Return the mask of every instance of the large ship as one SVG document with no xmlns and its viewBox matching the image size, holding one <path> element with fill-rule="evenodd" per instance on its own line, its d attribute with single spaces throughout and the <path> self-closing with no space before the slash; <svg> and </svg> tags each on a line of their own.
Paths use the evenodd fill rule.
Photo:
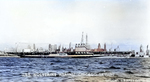
<svg viewBox="0 0 150 82">
<path fill-rule="evenodd" d="M 83 31 L 82 34 L 81 43 L 79 43 L 75 45 L 75 49 L 71 49 L 71 48 L 66 51 L 63 52 L 59 50 L 58 52 L 52 53 L 53 52 L 45 53 L 41 54 L 43 53 L 39 54 L 39 53 L 28 54 L 30 53 L 21 53 L 20 56 L 21 57 L 34 58 L 32 57 L 37 58 L 48 58 L 61 57 L 65 58 L 65 57 L 69 58 L 67 57 L 76 58 L 83 58 L 96 57 L 100 57 L 98 56 L 94 56 L 92 51 L 91 51 L 90 47 L 87 42 L 87 40 L 88 36 L 86 34 L 86 43 L 83 42 Z"/>
</svg>

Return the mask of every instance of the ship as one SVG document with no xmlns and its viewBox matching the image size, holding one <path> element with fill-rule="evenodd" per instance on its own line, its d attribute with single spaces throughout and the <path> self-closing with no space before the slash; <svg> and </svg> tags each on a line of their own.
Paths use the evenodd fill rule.
<svg viewBox="0 0 150 82">
<path fill-rule="evenodd" d="M 58 58 L 56 57 L 63 58 L 84 58 L 97 57 L 101 57 L 99 56 L 94 56 L 94 54 L 91 50 L 89 44 L 88 46 L 87 40 L 88 36 L 86 34 L 86 43 L 83 42 L 83 31 L 82 34 L 81 43 L 79 43 L 75 45 L 75 49 L 71 49 L 71 48 L 67 50 L 69 51 L 63 52 L 57 52 L 53 53 L 55 52 L 51 53 L 53 52 L 41 53 L 42 54 L 38 53 L 31 53 L 33 54 L 27 53 L 22 53 L 21 52 L 20 57 L 27 58 Z M 60 51 L 62 51 L 61 49 Z"/>
</svg>

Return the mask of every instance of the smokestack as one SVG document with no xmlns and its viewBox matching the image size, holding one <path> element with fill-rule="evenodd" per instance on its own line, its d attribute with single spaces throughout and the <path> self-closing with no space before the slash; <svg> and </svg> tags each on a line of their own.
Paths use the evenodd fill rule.
<svg viewBox="0 0 150 82">
<path fill-rule="evenodd" d="M 101 46 L 99 42 L 98 47 L 98 49 L 101 49 Z"/>
</svg>

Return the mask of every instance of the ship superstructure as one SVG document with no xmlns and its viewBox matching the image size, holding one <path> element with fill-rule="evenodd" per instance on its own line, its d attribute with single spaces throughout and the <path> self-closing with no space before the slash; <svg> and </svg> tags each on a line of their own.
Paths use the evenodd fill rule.
<svg viewBox="0 0 150 82">
<path fill-rule="evenodd" d="M 79 43 L 75 44 L 75 48 L 74 51 L 67 52 L 68 55 L 90 55 L 88 54 L 93 55 L 92 51 L 91 53 L 90 45 L 88 43 L 88 36 L 86 34 L 86 43 L 84 43 L 83 32 L 82 33 L 81 43 Z"/>
</svg>

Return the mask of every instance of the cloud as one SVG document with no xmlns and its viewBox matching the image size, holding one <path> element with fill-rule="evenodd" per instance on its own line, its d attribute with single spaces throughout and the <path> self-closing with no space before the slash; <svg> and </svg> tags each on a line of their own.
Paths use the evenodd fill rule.
<svg viewBox="0 0 150 82">
<path fill-rule="evenodd" d="M 1 27 L 0 33 L 0 37 L 3 37 L 0 41 L 2 43 L 14 43 L 18 42 L 47 43 L 58 44 L 56 43 L 64 44 L 62 43 L 67 44 L 70 42 L 74 43 L 79 42 L 80 42 L 82 30 L 85 34 L 87 33 L 89 37 L 89 43 L 93 44 L 102 43 L 108 42 L 108 44 L 114 42 L 117 44 L 121 43 L 122 41 L 126 41 L 131 40 L 136 43 L 147 44 L 150 42 L 149 35 L 149 29 L 150 31 L 148 24 L 149 19 L 148 10 L 149 8 L 146 0 L 138 0 L 134 1 L 130 0 L 122 0 L 124 1 L 116 0 L 113 1 L 109 0 L 96 0 L 92 1 L 88 0 L 88 1 L 81 0 L 81 1 L 77 0 L 67 1 L 53 0 L 47 1 L 49 0 L 43 0 L 33 1 L 35 0 L 27 1 L 21 1 L 17 0 L 15 1 L 0 1 L 0 29 Z"/>
</svg>

